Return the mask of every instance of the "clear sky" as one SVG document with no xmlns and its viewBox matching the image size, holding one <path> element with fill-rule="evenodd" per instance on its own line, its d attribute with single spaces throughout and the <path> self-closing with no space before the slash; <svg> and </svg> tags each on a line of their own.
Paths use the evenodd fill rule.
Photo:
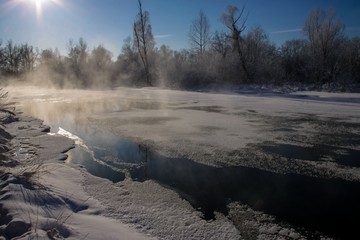
<svg viewBox="0 0 360 240">
<path fill-rule="evenodd" d="M 101 44 L 114 53 L 115 57 L 120 53 L 123 40 L 127 37 L 132 35 L 132 27 L 137 11 L 137 0 L 0 0 L 0 38 L 3 42 L 11 39 L 16 43 L 28 43 L 41 49 L 52 48 L 58 48 L 62 54 L 66 54 L 69 39 L 77 40 L 82 36 L 91 48 Z M 232 4 L 240 7 L 245 6 L 245 11 L 248 15 L 247 29 L 260 24 L 273 42 L 280 44 L 286 40 L 303 37 L 301 29 L 310 11 L 318 6 L 324 9 L 331 7 L 335 8 L 338 16 L 347 26 L 346 34 L 350 36 L 360 36 L 360 0 L 143 0 L 143 9 L 149 11 L 152 26 L 157 46 L 164 44 L 168 45 L 173 49 L 189 48 L 188 33 L 192 20 L 197 17 L 201 8 L 210 20 L 212 31 L 225 29 L 218 19 L 226 10 L 227 5 Z"/>
</svg>

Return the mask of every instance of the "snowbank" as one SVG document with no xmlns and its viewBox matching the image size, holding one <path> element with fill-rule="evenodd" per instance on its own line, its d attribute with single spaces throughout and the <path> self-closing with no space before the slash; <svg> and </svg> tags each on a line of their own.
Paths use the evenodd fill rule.
<svg viewBox="0 0 360 240">
<path fill-rule="evenodd" d="M 2 151 L 0 193 L 0 211 L 1 215 L 0 222 L 0 235 L 8 239 L 40 239 L 45 238 L 54 239 L 151 239 L 132 227 L 110 218 L 103 216 L 103 208 L 100 203 L 84 191 L 82 185 L 85 178 L 84 173 L 80 170 L 65 164 L 62 160 L 66 159 L 65 152 L 74 147 L 74 142 L 70 139 L 57 135 L 48 135 L 49 128 L 36 119 L 20 115 L 15 121 L 7 124 L 0 130 Z"/>
</svg>

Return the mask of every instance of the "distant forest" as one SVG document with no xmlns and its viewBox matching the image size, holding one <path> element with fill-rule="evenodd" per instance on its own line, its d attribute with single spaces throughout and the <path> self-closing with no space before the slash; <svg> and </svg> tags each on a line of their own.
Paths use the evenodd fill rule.
<svg viewBox="0 0 360 240">
<path fill-rule="evenodd" d="M 101 45 L 90 50 L 83 37 L 76 41 L 70 40 L 68 44 L 68 52 L 66 56 L 62 56 L 57 50 L 49 49 L 40 50 L 26 43 L 18 45 L 11 40 L 0 42 L 0 73 L 1 81 L 5 84 L 10 81 L 32 82 L 62 88 L 110 88 L 118 86 L 159 86 L 163 87 L 189 89 L 210 86 L 253 84 L 277 84 L 292 83 L 315 84 L 319 85 L 328 84 L 335 84 L 344 87 L 360 83 L 360 36 L 349 38 L 345 35 L 345 26 L 337 17 L 334 9 L 324 10 L 317 8 L 310 13 L 303 26 L 304 39 L 296 39 L 287 41 L 280 46 L 275 46 L 260 25 L 249 29 L 246 23 L 247 19 L 244 7 L 228 6 L 220 18 L 225 27 L 226 31 L 213 31 L 205 12 L 200 11 L 198 16 L 194 18 L 189 28 L 188 38 L 191 48 L 182 50 L 176 51 L 165 45 L 157 46 L 154 39 L 150 22 L 150 13 L 142 9 L 141 1 L 138 0 L 138 13 L 134 19 L 132 36 L 128 37 L 123 43 L 121 53 L 115 61 L 111 52 Z"/>
</svg>

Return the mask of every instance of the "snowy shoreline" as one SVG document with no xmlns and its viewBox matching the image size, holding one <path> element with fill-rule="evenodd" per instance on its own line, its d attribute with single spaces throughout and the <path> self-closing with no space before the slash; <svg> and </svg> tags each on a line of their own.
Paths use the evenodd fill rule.
<svg viewBox="0 0 360 240">
<path fill-rule="evenodd" d="M 12 122 L 3 125 L 0 133 L 2 152 L 0 183 L 1 190 L 0 199 L 0 207 L 1 219 L 0 235 L 5 239 L 85 239 L 130 239 L 150 239 L 150 237 L 140 233 L 132 227 L 109 218 L 103 216 L 103 208 L 100 203 L 83 190 L 84 173 L 81 169 L 77 169 L 64 163 L 67 151 L 74 147 L 74 141 L 59 135 L 48 135 L 49 127 L 45 126 L 40 120 L 20 115 L 14 117 Z"/>
</svg>

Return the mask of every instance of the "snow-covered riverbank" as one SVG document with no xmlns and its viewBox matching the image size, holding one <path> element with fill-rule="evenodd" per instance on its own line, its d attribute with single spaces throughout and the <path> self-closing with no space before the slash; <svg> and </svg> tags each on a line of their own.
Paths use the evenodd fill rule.
<svg viewBox="0 0 360 240">
<path fill-rule="evenodd" d="M 1 220 L 0 235 L 7 239 L 120 239 L 152 239 L 130 226 L 104 216 L 104 207 L 95 199 L 83 190 L 82 186 L 87 174 L 81 169 L 65 164 L 63 160 L 68 157 L 64 153 L 75 146 L 73 141 L 60 135 L 47 135 L 49 128 L 41 123 L 42 121 L 29 117 L 19 115 L 11 122 L 3 125 L 1 129 L 1 144 L 2 148 L 1 157 L 0 176 L 1 182 L 0 204 Z"/>
</svg>

